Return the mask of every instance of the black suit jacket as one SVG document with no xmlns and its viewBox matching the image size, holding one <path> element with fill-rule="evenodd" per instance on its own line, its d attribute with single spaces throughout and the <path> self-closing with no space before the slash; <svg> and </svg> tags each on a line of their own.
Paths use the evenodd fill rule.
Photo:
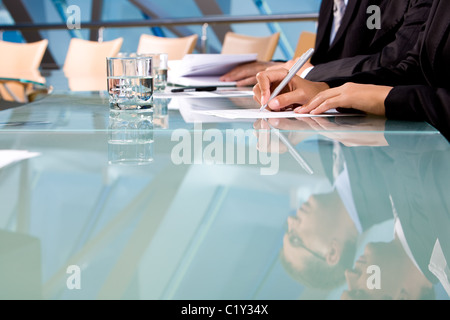
<svg viewBox="0 0 450 320">
<path fill-rule="evenodd" d="M 385 191 L 383 177 L 379 173 L 382 169 L 375 160 L 374 153 L 378 148 L 368 147 L 347 147 L 341 144 L 341 149 L 342 155 L 347 167 L 354 203 L 363 231 L 370 229 L 373 226 L 393 218 L 388 195 Z M 324 172 L 331 184 L 334 184 L 334 178 L 332 173 L 334 160 L 333 159 L 333 145 L 332 141 L 319 139 L 319 153 Z"/>
<path fill-rule="evenodd" d="M 359 73 L 350 77 L 333 79 L 325 81 L 333 88 L 347 82 L 368 83 L 373 84 L 394 86 L 385 102 L 386 116 L 391 119 L 426 121 L 439 130 L 450 140 L 450 83 L 449 79 L 450 69 L 450 0 L 434 0 L 426 25 L 413 51 L 409 53 L 407 57 L 394 68 L 381 68 L 375 71 Z"/>
<path fill-rule="evenodd" d="M 405 58 L 407 54 L 414 46 L 422 28 L 428 17 L 431 6 L 433 0 L 349 0 L 342 24 L 333 42 L 329 44 L 330 35 L 333 18 L 333 0 L 323 0 L 319 15 L 319 21 L 315 52 L 310 62 L 316 67 L 307 75 L 306 79 L 314 81 L 323 81 L 332 77 L 338 77 L 350 76 L 358 72 L 372 70 L 385 66 L 395 65 Z M 372 5 L 378 5 L 381 10 L 381 29 L 370 30 L 367 26 L 367 21 L 370 16 L 367 12 L 367 8 Z"/>
<path fill-rule="evenodd" d="M 388 192 L 396 209 L 394 213 L 400 221 L 407 242 L 412 254 L 420 269 L 432 283 L 437 283 L 438 279 L 431 273 L 428 267 L 435 243 L 439 240 L 446 260 L 450 263 L 450 197 L 448 197 L 448 191 L 450 187 L 450 146 L 444 138 L 434 135 L 423 135 L 415 137 L 397 134 L 387 138 L 390 147 L 384 148 L 379 148 L 374 156 L 379 163 L 383 163 L 384 170 L 380 171 L 386 181 L 383 190 Z"/>
<path fill-rule="evenodd" d="M 442 136 L 430 134 L 426 135 L 421 134 L 417 135 L 395 133 L 386 135 L 386 139 L 389 145 L 384 147 L 346 147 L 341 144 L 341 151 L 347 166 L 354 202 L 364 230 L 376 224 L 397 217 L 400 222 L 409 248 L 420 269 L 432 283 L 437 283 L 438 279 L 429 271 L 428 267 L 435 242 L 439 240 L 445 257 L 450 263 L 450 198 L 447 193 L 450 188 L 450 145 Z M 327 140 L 321 140 L 319 146 L 320 155 L 327 176 L 331 179 L 332 159 L 332 143 Z"/>
</svg>

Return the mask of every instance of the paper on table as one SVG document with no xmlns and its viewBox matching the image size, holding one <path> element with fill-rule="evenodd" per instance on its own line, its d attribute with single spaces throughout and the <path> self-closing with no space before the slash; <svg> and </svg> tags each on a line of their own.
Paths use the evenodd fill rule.
<svg viewBox="0 0 450 320">
<path fill-rule="evenodd" d="M 220 76 L 230 71 L 239 64 L 256 61 L 257 54 L 188 54 L 184 56 L 182 60 L 172 60 L 168 62 L 169 69 L 168 76 L 168 82 L 173 84 L 185 86 L 212 86 L 223 87 L 236 86 L 236 82 L 228 82 L 220 81 Z"/>
<path fill-rule="evenodd" d="M 210 115 L 202 112 L 207 111 L 212 111 L 214 107 L 218 110 L 231 110 L 242 109 L 243 107 L 250 108 L 257 105 L 251 96 L 237 97 L 216 97 L 210 98 L 205 98 L 194 99 L 192 98 L 172 99 L 169 105 L 169 109 L 177 108 L 186 123 L 193 123 L 197 122 L 204 123 L 209 123 L 232 122 L 237 120 Z M 251 121 L 251 119 L 244 119 L 244 122 Z"/>
<path fill-rule="evenodd" d="M 169 61 L 169 68 L 171 72 L 179 76 L 220 76 L 231 70 L 236 66 L 240 64 L 249 62 L 256 61 L 257 57 L 256 52 L 251 54 L 188 54 L 184 56 L 181 62 Z"/>
<path fill-rule="evenodd" d="M 293 111 L 278 112 L 264 111 L 259 111 L 259 109 L 237 109 L 235 110 L 193 110 L 193 112 L 197 112 L 206 115 L 210 115 L 223 118 L 232 119 L 248 119 L 289 118 L 316 117 L 323 117 L 346 116 L 354 116 L 356 115 L 361 116 L 361 114 L 340 113 L 334 109 L 330 110 L 323 114 L 318 115 L 306 114 L 300 114 Z"/>
<path fill-rule="evenodd" d="M 35 157 L 41 154 L 34 152 L 30 152 L 26 150 L 0 150 L 0 168 L 4 167 L 15 162 L 16 162 L 34 157 Z"/>
<path fill-rule="evenodd" d="M 220 76 L 180 76 L 173 74 L 169 72 L 168 79 L 168 83 L 174 84 L 174 85 L 199 87 L 204 86 L 229 87 L 236 86 L 236 82 L 228 82 L 220 81 Z"/>
<path fill-rule="evenodd" d="M 169 90 L 164 92 L 154 92 L 154 98 L 158 99 L 177 98 L 188 98 L 186 99 L 193 98 L 195 99 L 200 98 L 220 98 L 243 97 L 253 97 L 253 91 L 235 90 L 224 90 L 219 89 L 215 91 L 196 91 L 180 92 L 174 93 Z"/>
</svg>

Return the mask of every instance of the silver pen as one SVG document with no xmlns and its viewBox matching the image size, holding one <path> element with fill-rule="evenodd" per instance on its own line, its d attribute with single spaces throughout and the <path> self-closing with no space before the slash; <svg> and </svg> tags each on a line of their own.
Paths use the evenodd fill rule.
<svg viewBox="0 0 450 320">
<path fill-rule="evenodd" d="M 290 69 L 287 75 L 286 76 L 276 88 L 271 95 L 267 103 L 262 106 L 261 105 L 260 111 L 261 111 L 267 108 L 269 102 L 279 94 L 280 92 L 291 80 L 304 65 L 310 58 L 314 52 L 314 49 L 311 48 L 301 56 L 298 60 Z"/>
</svg>

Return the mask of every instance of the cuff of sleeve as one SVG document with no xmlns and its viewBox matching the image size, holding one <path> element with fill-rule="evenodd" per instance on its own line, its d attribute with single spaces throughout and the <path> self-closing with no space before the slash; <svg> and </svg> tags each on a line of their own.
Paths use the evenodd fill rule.
<svg viewBox="0 0 450 320">
<path fill-rule="evenodd" d="M 390 92 L 386 98 L 385 103 L 385 111 L 387 119 L 410 120 L 421 120 L 421 118 L 417 111 L 413 108 L 416 102 L 415 99 L 417 99 L 417 86 L 395 86 Z"/>
<path fill-rule="evenodd" d="M 301 73 L 300 77 L 304 79 L 306 78 L 306 77 L 309 73 L 314 67 L 313 65 L 312 67 L 310 67 L 306 69 Z"/>
<path fill-rule="evenodd" d="M 336 78 L 338 79 L 333 79 L 325 80 L 324 82 L 331 88 L 335 88 L 343 85 L 348 82 L 348 79 Z"/>
</svg>

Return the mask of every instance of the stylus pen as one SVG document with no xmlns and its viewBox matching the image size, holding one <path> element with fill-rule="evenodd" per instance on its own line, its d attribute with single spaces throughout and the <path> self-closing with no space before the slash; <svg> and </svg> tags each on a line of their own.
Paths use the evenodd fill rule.
<svg viewBox="0 0 450 320">
<path fill-rule="evenodd" d="M 315 50 L 311 48 L 299 58 L 297 62 L 291 67 L 287 75 L 286 76 L 276 88 L 272 93 L 267 103 L 262 106 L 261 105 L 260 111 L 261 111 L 267 108 L 269 102 L 278 95 L 283 88 L 288 84 L 297 73 L 305 64 L 311 57 Z"/>
<path fill-rule="evenodd" d="M 175 88 L 170 91 L 174 93 L 179 92 L 187 92 L 204 91 L 216 91 L 217 89 L 217 87 L 214 87 L 211 86 L 207 87 L 191 87 Z"/>
<path fill-rule="evenodd" d="M 270 128 L 272 132 L 278 136 L 278 137 L 282 142 L 288 149 L 290 153 L 293 157 L 307 173 L 311 175 L 315 173 L 313 171 L 311 168 L 307 163 L 301 156 L 285 135 L 278 129 L 274 128 L 269 122 L 267 119 L 262 119 L 266 121 Z"/>
</svg>

